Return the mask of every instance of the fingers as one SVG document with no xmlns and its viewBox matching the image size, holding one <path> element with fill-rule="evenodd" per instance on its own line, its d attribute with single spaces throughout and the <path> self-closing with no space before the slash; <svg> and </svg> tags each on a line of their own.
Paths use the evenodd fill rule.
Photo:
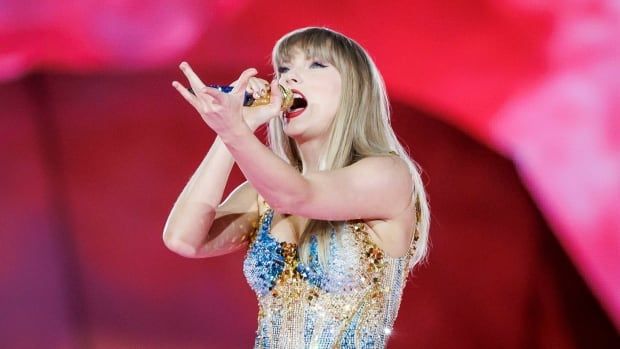
<svg viewBox="0 0 620 349">
<path fill-rule="evenodd" d="M 182 62 L 179 67 L 187 78 L 191 87 L 187 88 L 178 82 L 173 80 L 172 85 L 190 104 L 200 111 L 206 107 L 208 109 L 213 107 L 217 104 L 228 104 L 226 94 L 214 88 L 206 86 L 194 72 L 187 62 Z M 256 68 L 249 68 L 242 72 L 237 80 L 233 82 L 234 86 L 232 90 L 229 94 L 234 94 L 240 91 L 245 91 L 249 90 L 253 93 L 255 98 L 259 98 L 263 96 L 267 93 L 267 81 L 257 78 L 253 78 L 257 73 Z M 276 88 L 276 94 L 281 92 Z"/>
<path fill-rule="evenodd" d="M 264 97 L 267 93 L 269 89 L 269 82 L 265 80 L 254 77 L 250 77 L 248 85 L 245 91 L 253 95 L 254 99 L 258 99 Z"/>
<path fill-rule="evenodd" d="M 179 67 L 187 78 L 189 83 L 191 87 L 194 91 L 198 91 L 200 89 L 205 86 L 205 85 L 195 73 L 187 62 L 182 62 L 179 66 Z"/>
<path fill-rule="evenodd" d="M 193 91 L 193 94 L 190 88 L 185 87 L 177 81 L 173 81 L 172 85 L 185 99 L 188 102 L 198 111 L 201 112 L 205 108 L 212 108 L 213 104 L 213 98 L 209 95 L 205 96 L 204 93 L 202 96 L 196 95 L 199 94 L 203 91 Z M 220 91 L 214 90 L 218 93 Z"/>
<path fill-rule="evenodd" d="M 250 78 L 255 75 L 257 74 L 257 70 L 254 68 L 249 68 L 242 72 L 239 78 L 238 77 L 237 83 L 231 92 L 232 93 L 236 93 L 240 91 L 246 91 L 247 86 Z"/>
<path fill-rule="evenodd" d="M 225 98 L 226 93 L 222 92 L 215 88 L 214 88 L 206 86 L 200 90 L 200 93 L 207 96 L 207 97 L 211 97 L 218 104 L 223 104 L 225 101 L 226 96 Z"/>
<path fill-rule="evenodd" d="M 278 80 L 273 80 L 270 85 L 271 87 L 271 99 L 270 97 L 271 102 L 280 106 L 282 103 L 282 98 L 283 98 L 281 90 L 280 91 Z"/>
<path fill-rule="evenodd" d="M 195 95 L 194 95 L 186 88 L 178 82 L 173 80 L 172 85 L 192 106 L 195 106 Z"/>
</svg>

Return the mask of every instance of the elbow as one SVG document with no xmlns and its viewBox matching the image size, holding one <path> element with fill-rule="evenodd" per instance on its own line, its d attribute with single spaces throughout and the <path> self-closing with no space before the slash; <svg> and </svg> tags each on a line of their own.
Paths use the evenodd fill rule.
<svg viewBox="0 0 620 349">
<path fill-rule="evenodd" d="M 204 241 L 205 232 L 209 230 L 209 225 L 212 220 L 215 211 L 206 211 L 201 207 L 189 205 L 182 209 L 171 214 L 164 226 L 162 238 L 164 245 L 170 250 L 182 256 L 190 258 L 199 258 L 200 251 L 203 246 L 202 242 Z M 173 211 L 179 208 L 177 206 Z"/>
<path fill-rule="evenodd" d="M 177 254 L 187 258 L 197 258 L 198 252 L 198 248 L 184 241 L 177 238 L 167 238 L 165 232 L 163 240 L 165 246 L 171 251 Z"/>
</svg>

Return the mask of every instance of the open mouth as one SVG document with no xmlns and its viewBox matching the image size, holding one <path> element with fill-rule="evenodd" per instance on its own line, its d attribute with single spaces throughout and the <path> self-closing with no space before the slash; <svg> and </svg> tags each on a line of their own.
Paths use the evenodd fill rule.
<svg viewBox="0 0 620 349">
<path fill-rule="evenodd" d="M 308 104 L 307 101 L 302 93 L 296 90 L 292 90 L 293 94 L 293 102 L 290 108 L 286 111 L 284 116 L 290 119 L 299 115 L 304 111 Z"/>
<path fill-rule="evenodd" d="M 288 109 L 291 111 L 297 110 L 298 109 L 307 107 L 307 101 L 302 97 L 294 97 L 293 102 L 290 108 Z"/>
</svg>

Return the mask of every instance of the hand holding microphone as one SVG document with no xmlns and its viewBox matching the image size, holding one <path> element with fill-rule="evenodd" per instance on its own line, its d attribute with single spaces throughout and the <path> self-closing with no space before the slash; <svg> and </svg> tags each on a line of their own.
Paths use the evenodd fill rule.
<svg viewBox="0 0 620 349">
<path fill-rule="evenodd" d="M 254 77 L 258 72 L 253 68 L 245 70 L 237 80 L 229 85 L 205 85 L 186 62 L 182 62 L 180 68 L 186 76 L 189 82 L 188 89 L 175 80 L 172 84 L 183 97 L 196 109 L 211 128 L 218 133 L 223 132 L 228 128 L 233 127 L 238 113 L 253 132 L 261 125 L 291 107 L 293 100 L 293 93 L 274 81 L 270 84 L 265 80 Z"/>
</svg>

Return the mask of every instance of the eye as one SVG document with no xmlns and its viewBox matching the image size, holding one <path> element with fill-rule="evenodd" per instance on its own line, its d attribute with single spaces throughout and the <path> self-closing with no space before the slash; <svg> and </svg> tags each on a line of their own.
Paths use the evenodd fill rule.
<svg viewBox="0 0 620 349">
<path fill-rule="evenodd" d="M 319 62 L 316 62 L 316 61 L 311 64 L 311 67 L 316 67 L 323 68 L 327 67 L 327 66 Z"/>
<path fill-rule="evenodd" d="M 278 71 L 279 74 L 282 74 L 288 71 L 290 69 L 286 67 L 278 67 L 277 71 Z"/>
</svg>

